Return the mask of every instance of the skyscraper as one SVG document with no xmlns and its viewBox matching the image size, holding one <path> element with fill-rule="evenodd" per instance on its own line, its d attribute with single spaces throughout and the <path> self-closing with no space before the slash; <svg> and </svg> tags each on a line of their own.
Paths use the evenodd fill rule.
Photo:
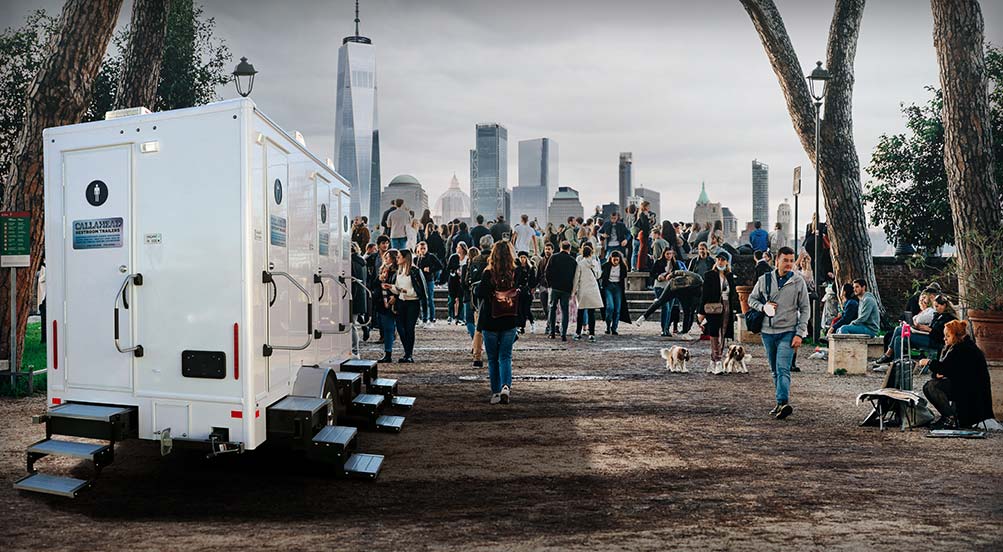
<svg viewBox="0 0 1003 552">
<path fill-rule="evenodd" d="M 560 223 L 566 223 L 569 217 L 580 218 L 584 216 L 584 209 L 579 197 L 579 193 L 573 188 L 561 186 L 555 194 L 549 208 L 549 220 L 556 225 Z"/>
<path fill-rule="evenodd" d="M 621 152 L 619 155 L 619 193 L 618 198 L 621 209 L 625 210 L 628 205 L 628 198 L 634 195 L 633 181 L 632 152 Z"/>
<path fill-rule="evenodd" d="M 487 221 L 493 219 L 498 215 L 505 215 L 505 192 L 507 188 L 507 129 L 500 124 L 492 123 L 476 124 L 476 148 L 471 155 L 471 217 L 475 218 L 479 214 L 484 216 Z"/>
<path fill-rule="evenodd" d="M 753 221 L 759 221 L 764 229 L 770 229 L 769 220 L 769 166 L 754 159 L 752 165 L 752 189 L 753 211 Z"/>
<path fill-rule="evenodd" d="M 545 224 L 548 220 L 548 206 L 553 193 L 558 188 L 558 144 L 549 138 L 519 141 L 519 184 L 511 190 L 511 214 L 514 220 L 518 220 L 521 215 L 526 214 L 532 222 L 533 219 Z"/>
<path fill-rule="evenodd" d="M 650 205 L 650 209 L 661 221 L 667 217 L 662 216 L 660 201 L 660 193 L 649 188 L 639 187 L 634 190 L 634 195 L 643 201 L 648 201 Z"/>
<path fill-rule="evenodd" d="M 380 169 L 375 52 L 370 39 L 359 35 L 358 3 L 356 3 L 355 35 L 344 38 L 338 53 L 335 135 L 336 170 L 351 183 L 350 212 L 352 216 L 365 215 L 371 221 L 378 220 L 380 213 Z"/>
</svg>

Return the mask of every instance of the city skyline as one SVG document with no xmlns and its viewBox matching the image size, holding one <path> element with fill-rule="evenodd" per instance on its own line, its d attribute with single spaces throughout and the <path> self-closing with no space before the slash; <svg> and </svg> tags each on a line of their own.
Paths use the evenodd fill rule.
<svg viewBox="0 0 1003 552">
<path fill-rule="evenodd" d="M 621 150 L 634 153 L 634 183 L 662 194 L 664 217 L 686 221 L 704 180 L 714 199 L 730 207 L 741 224 L 752 219 L 748 160 L 758 158 L 771 166 L 770 212 L 790 194 L 793 167 L 804 166 L 800 214 L 802 230 L 814 204 L 814 171 L 794 131 L 779 86 L 748 15 L 737 1 L 700 3 L 629 0 L 612 8 L 605 1 L 583 0 L 570 11 L 561 3 L 387 0 L 361 3 L 365 34 L 379 47 L 379 104 L 382 187 L 396 174 L 412 174 L 426 184 L 430 198 L 445 192 L 453 172 L 467 183 L 471 126 L 483 120 L 497 121 L 508 128 L 511 142 L 548 135 L 561 145 L 561 184 L 578 190 L 586 209 L 615 200 L 618 177 L 614 159 Z M 289 131 L 300 130 L 313 152 L 334 159 L 336 52 L 353 27 L 354 1 L 303 0 L 291 5 L 249 0 L 239 3 L 205 3 L 205 15 L 216 19 L 216 35 L 226 40 L 235 60 L 246 55 L 259 71 L 251 98 Z M 939 83 L 929 3 L 897 0 L 866 4 L 855 61 L 854 134 L 864 182 L 870 179 L 864 170 L 880 134 L 905 130 L 899 103 L 925 103 L 931 96 L 923 87 Z M 832 0 L 777 1 L 804 73 L 824 56 L 833 8 Z M 36 7 L 58 15 L 62 0 L 9 0 L 0 4 L 0 25 L 18 27 Z M 983 2 L 987 42 L 1002 43 L 1003 3 Z M 126 0 L 118 24 L 128 24 L 131 2 Z M 236 96 L 231 84 L 218 88 L 224 99 Z M 508 171 L 518 171 L 517 156 L 509 156 Z M 297 32 L 275 34 L 276 27 Z"/>
</svg>

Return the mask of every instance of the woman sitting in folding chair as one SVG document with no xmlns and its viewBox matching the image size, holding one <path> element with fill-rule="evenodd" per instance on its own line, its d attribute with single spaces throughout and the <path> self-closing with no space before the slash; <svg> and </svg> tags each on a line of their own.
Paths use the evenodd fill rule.
<svg viewBox="0 0 1003 552">
<path fill-rule="evenodd" d="M 931 427 L 935 429 L 960 427 L 967 428 L 993 417 L 990 379 L 985 356 L 968 334 L 968 322 L 953 320 L 944 327 L 945 348 L 938 359 L 922 359 L 918 366 L 928 366 L 933 376 L 924 386 L 923 391 L 928 401 L 937 409 L 941 416 Z"/>
</svg>

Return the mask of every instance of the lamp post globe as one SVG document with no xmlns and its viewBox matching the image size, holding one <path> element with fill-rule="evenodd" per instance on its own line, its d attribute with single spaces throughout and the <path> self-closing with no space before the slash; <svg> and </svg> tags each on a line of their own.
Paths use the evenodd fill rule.
<svg viewBox="0 0 1003 552">
<path fill-rule="evenodd" d="M 817 61 L 816 66 L 807 77 L 809 82 L 810 92 L 817 104 L 824 99 L 827 87 L 827 84 L 831 77 L 829 72 L 823 66 L 821 61 Z"/>
<path fill-rule="evenodd" d="M 239 95 L 246 98 L 251 92 L 255 76 L 257 73 L 252 64 L 249 64 L 246 57 L 241 57 L 241 60 L 232 73 L 233 78 Z"/>
</svg>

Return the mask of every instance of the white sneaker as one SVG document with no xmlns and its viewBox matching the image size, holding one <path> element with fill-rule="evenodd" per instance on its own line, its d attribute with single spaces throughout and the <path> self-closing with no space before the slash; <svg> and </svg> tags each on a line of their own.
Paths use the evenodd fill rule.
<svg viewBox="0 0 1003 552">
<path fill-rule="evenodd" d="M 638 319 L 634 321 L 634 325 L 640 327 L 641 327 L 644 321 L 645 321 L 645 317 L 643 315 L 638 318 Z"/>
<path fill-rule="evenodd" d="M 510 400 L 510 387 L 506 385 L 502 387 L 500 395 L 500 400 L 502 404 L 508 404 Z"/>
<path fill-rule="evenodd" d="M 502 400 L 501 395 L 500 393 L 493 393 L 490 398 L 489 403 L 493 405 L 499 404 Z"/>
</svg>

